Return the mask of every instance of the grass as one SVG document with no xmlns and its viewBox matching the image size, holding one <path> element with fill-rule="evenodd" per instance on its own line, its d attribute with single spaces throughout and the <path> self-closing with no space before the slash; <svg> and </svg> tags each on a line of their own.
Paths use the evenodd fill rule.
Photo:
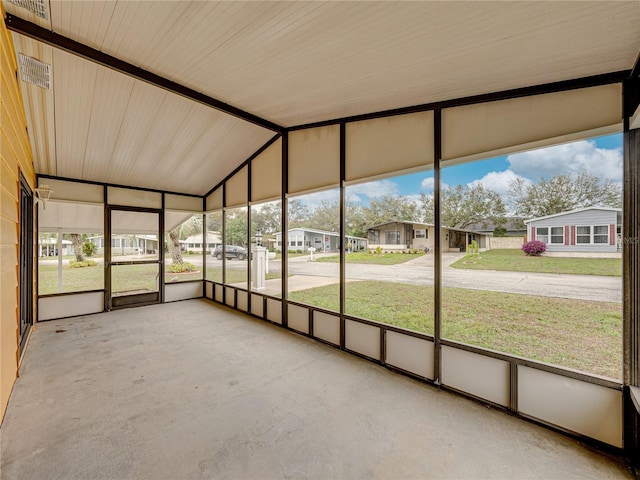
<svg viewBox="0 0 640 480">
<path fill-rule="evenodd" d="M 548 257 L 544 256 L 538 257 L 527 256 L 518 249 L 502 249 L 483 252 L 477 257 L 468 256 L 452 264 L 452 268 L 464 269 L 508 271 L 567 274 L 610 276 L 622 276 L 622 260 L 618 258 L 585 258 L 563 257 Z"/>
<path fill-rule="evenodd" d="M 394 265 L 404 263 L 408 261 L 422 256 L 424 253 L 413 254 L 393 253 L 372 254 L 365 252 L 356 252 L 346 254 L 346 262 L 356 264 Z M 338 263 L 340 258 L 338 254 L 334 256 L 316 258 L 316 262 L 325 262 Z"/>
<path fill-rule="evenodd" d="M 143 264 L 141 265 L 126 265 L 112 266 L 112 284 L 114 292 L 156 291 L 156 276 L 159 268 L 154 264 Z M 62 293 L 104 289 L 104 267 L 100 265 L 93 267 L 71 268 L 65 263 L 62 270 L 63 275 L 62 288 Z M 38 287 L 39 295 L 53 294 L 58 293 L 58 265 L 46 265 L 40 264 L 38 268 Z M 165 271 L 165 282 L 170 283 L 194 280 L 202 280 L 203 275 L 202 271 L 177 274 Z M 231 284 L 247 282 L 247 269 L 229 269 L 227 271 L 227 283 Z M 216 267 L 206 267 L 206 278 L 213 281 L 222 282 L 222 269 L 220 265 Z M 266 279 L 280 278 L 280 272 L 266 273 Z"/>
<path fill-rule="evenodd" d="M 615 303 L 588 301 L 454 288 L 444 288 L 442 294 L 442 336 L 446 338 L 617 379 L 621 377 L 622 339 L 622 305 Z M 386 282 L 363 281 L 346 283 L 346 312 L 353 315 L 425 333 L 433 334 L 433 288 L 429 287 Z M 337 311 L 339 307 L 339 290 L 337 284 L 289 293 L 289 298 L 295 301 Z"/>
</svg>

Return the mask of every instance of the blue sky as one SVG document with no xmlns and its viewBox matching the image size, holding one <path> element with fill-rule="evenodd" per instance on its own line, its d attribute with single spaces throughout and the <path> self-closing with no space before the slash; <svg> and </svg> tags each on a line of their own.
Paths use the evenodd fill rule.
<svg viewBox="0 0 640 480">
<path fill-rule="evenodd" d="M 509 183 L 519 177 L 528 182 L 534 182 L 543 177 L 547 178 L 560 174 L 577 174 L 581 169 L 586 169 L 603 180 L 621 181 L 622 173 L 622 134 L 614 134 L 520 153 L 471 162 L 441 169 L 441 179 L 444 184 L 450 186 L 471 184 L 481 181 L 485 187 L 490 188 L 502 194 L 506 194 Z M 427 194 L 433 192 L 433 171 L 425 171 L 412 174 L 359 184 L 348 187 L 347 196 L 350 201 L 365 204 L 372 198 L 386 194 L 417 196 L 422 192 Z"/>
</svg>

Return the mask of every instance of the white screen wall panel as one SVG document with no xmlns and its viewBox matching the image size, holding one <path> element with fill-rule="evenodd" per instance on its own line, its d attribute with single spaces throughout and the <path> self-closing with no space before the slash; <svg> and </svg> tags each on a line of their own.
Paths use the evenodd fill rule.
<svg viewBox="0 0 640 480">
<path fill-rule="evenodd" d="M 222 285 L 216 284 L 214 288 L 215 297 L 214 299 L 218 302 L 222 303 L 224 295 L 223 296 L 224 288 Z"/>
<path fill-rule="evenodd" d="M 295 330 L 305 333 L 309 334 L 309 309 L 304 307 L 299 306 L 290 304 L 287 311 L 288 315 L 287 319 L 289 327 Z"/>
<path fill-rule="evenodd" d="M 281 301 L 269 298 L 267 301 L 267 319 L 278 324 L 282 324 L 282 306 Z"/>
<path fill-rule="evenodd" d="M 251 311 L 250 313 L 257 316 L 262 317 L 264 316 L 264 308 L 263 297 L 259 295 L 253 294 L 251 296 Z"/>
<path fill-rule="evenodd" d="M 248 294 L 246 291 L 238 290 L 237 293 L 237 303 L 236 308 L 241 311 L 246 312 L 248 311 Z"/>
<path fill-rule="evenodd" d="M 165 209 L 167 210 L 191 212 L 202 212 L 203 206 L 202 198 L 181 195 L 165 194 Z"/>
<path fill-rule="evenodd" d="M 223 206 L 222 197 L 222 187 L 220 187 L 215 190 L 209 195 L 207 196 L 206 201 L 206 208 L 207 212 L 217 210 L 221 210 Z"/>
<path fill-rule="evenodd" d="M 347 349 L 375 359 L 380 359 L 380 328 L 370 325 L 357 322 L 350 320 L 345 320 L 345 345 Z"/>
<path fill-rule="evenodd" d="M 189 299 L 198 298 L 202 297 L 202 282 L 178 282 L 176 283 L 169 283 L 165 284 L 165 302 L 170 302 Z"/>
<path fill-rule="evenodd" d="M 263 152 L 251 161 L 251 198 L 252 202 L 257 202 L 280 199 L 282 190 L 282 140 L 278 139 Z"/>
<path fill-rule="evenodd" d="M 294 131 L 289 134 L 288 170 L 288 193 L 299 193 L 338 185 L 340 176 L 340 137 L 338 124 L 330 126 Z"/>
<path fill-rule="evenodd" d="M 386 331 L 386 363 L 429 379 L 434 379 L 434 346 L 433 342 L 396 332 L 392 331 Z"/>
<path fill-rule="evenodd" d="M 130 206 L 148 208 L 153 208 L 158 209 L 162 208 L 162 194 L 158 192 L 147 191 L 109 186 L 107 194 L 108 203 L 114 205 Z"/>
<path fill-rule="evenodd" d="M 208 282 L 205 282 L 205 286 L 206 296 L 207 298 L 212 299 L 214 298 L 214 285 Z"/>
<path fill-rule="evenodd" d="M 503 406 L 508 407 L 510 402 L 510 366 L 508 362 L 490 357 L 447 346 L 442 346 L 442 384 Z"/>
<path fill-rule="evenodd" d="M 398 172 L 432 166 L 434 161 L 433 128 L 433 111 L 395 116 L 350 123 L 346 125 L 346 180 L 348 181 L 378 176 L 392 172 Z"/>
<path fill-rule="evenodd" d="M 245 166 L 225 182 L 225 207 L 236 207 L 246 205 L 248 201 L 248 167 Z"/>
<path fill-rule="evenodd" d="M 235 307 L 235 289 L 234 289 L 230 287 L 225 287 L 225 304 L 231 307 Z"/>
<path fill-rule="evenodd" d="M 521 413 L 604 442 L 617 447 L 622 447 L 622 392 L 617 390 L 526 367 L 518 367 L 518 408 Z"/>
<path fill-rule="evenodd" d="M 340 345 L 340 319 L 339 317 L 322 312 L 314 311 L 313 314 L 313 336 L 319 338 L 336 345 Z"/>
<path fill-rule="evenodd" d="M 104 204 L 104 187 L 100 185 L 96 185 L 87 183 L 74 182 L 55 179 L 40 178 L 38 181 L 38 188 L 45 186 L 51 191 L 50 195 L 50 199 L 55 200 L 61 200 L 75 202 Z"/>
<path fill-rule="evenodd" d="M 81 293 L 70 295 L 47 297 L 42 297 L 38 299 L 38 320 L 40 321 L 88 314 L 99 313 L 104 310 L 104 292 L 89 292 L 87 293 Z"/>
<path fill-rule="evenodd" d="M 459 161 L 490 157 L 579 139 L 619 131 L 622 120 L 621 99 L 621 86 L 618 84 L 608 85 L 464 106 L 442 110 L 442 156 L 444 161 L 457 159 Z"/>
</svg>

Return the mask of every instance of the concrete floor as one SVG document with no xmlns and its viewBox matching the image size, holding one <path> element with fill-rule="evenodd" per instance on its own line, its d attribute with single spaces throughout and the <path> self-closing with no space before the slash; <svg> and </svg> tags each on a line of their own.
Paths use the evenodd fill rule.
<svg viewBox="0 0 640 480">
<path fill-rule="evenodd" d="M 200 299 L 43 323 L 36 326 L 1 429 L 1 479 L 54 479 L 349 478 L 598 479 L 633 478 L 623 461 L 594 450 L 560 434 L 392 372 L 374 364 L 264 322 Z"/>
</svg>

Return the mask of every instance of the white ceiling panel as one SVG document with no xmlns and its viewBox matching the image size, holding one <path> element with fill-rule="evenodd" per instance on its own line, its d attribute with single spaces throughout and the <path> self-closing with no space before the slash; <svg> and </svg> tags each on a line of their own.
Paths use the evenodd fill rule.
<svg viewBox="0 0 640 480">
<path fill-rule="evenodd" d="M 280 125 L 290 126 L 629 69 L 633 67 L 640 47 L 640 1 L 544 2 L 304 2 L 50 1 L 50 21 L 43 21 L 4 0 L 4 8 L 12 14 Z M 53 65 L 53 91 L 22 84 L 37 172 L 80 179 L 195 194 L 206 193 L 275 134 L 268 130 L 26 38 L 14 35 L 17 50 Z"/>
<path fill-rule="evenodd" d="M 23 93 L 30 124 L 37 173 L 86 180 L 194 194 L 204 194 L 273 136 L 272 132 L 239 119 L 57 49 L 45 46 L 34 40 L 15 34 L 17 51 L 35 57 L 52 65 L 54 78 L 52 91 L 23 83 Z"/>
<path fill-rule="evenodd" d="M 60 2 L 52 12 L 54 31 L 91 45 L 99 45 L 103 51 L 263 117 L 286 126 L 562 80 L 632 68 L 640 43 L 640 2 L 214 2 L 119 2 L 112 8 L 112 15 L 90 15 L 91 28 L 87 28 L 83 15 L 89 2 Z M 98 3 L 90 9 L 108 10 Z"/>
<path fill-rule="evenodd" d="M 37 172 L 43 173 L 56 172 L 56 145 L 53 89 L 45 89 L 29 83 L 21 82 L 21 87 L 29 134 L 34 160 L 34 166 Z M 17 34 L 12 34 L 13 41 L 16 51 L 50 65 L 53 65 L 53 48 L 26 38 Z"/>
</svg>

